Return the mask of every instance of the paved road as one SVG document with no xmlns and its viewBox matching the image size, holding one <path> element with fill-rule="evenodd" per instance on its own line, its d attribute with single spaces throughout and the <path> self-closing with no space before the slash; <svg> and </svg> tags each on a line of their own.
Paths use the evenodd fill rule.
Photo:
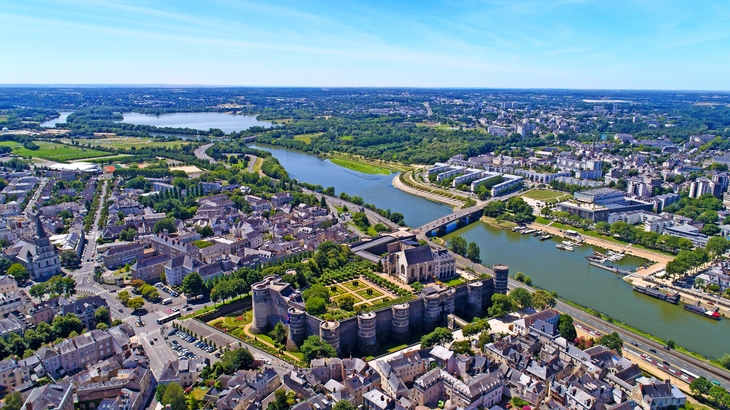
<svg viewBox="0 0 730 410">
<path fill-rule="evenodd" d="M 307 194 L 311 194 L 318 198 L 325 197 L 327 202 L 330 206 L 336 206 L 341 207 L 345 204 L 350 211 L 354 211 L 362 207 L 362 206 L 346 201 L 344 201 L 336 197 L 326 195 L 306 189 L 302 191 Z M 382 223 L 392 229 L 397 230 L 399 226 L 378 213 L 363 207 L 365 213 L 369 220 L 375 224 Z"/>
<path fill-rule="evenodd" d="M 33 207 L 39 198 L 42 192 L 49 180 L 48 178 L 42 177 L 38 185 L 38 186 L 33 195 L 30 199 L 26 207 L 23 211 L 23 216 L 28 217 L 30 212 L 33 208 Z"/>
<path fill-rule="evenodd" d="M 716 380 L 726 389 L 730 389 L 730 372 L 712 366 L 692 357 L 673 350 L 668 351 L 663 349 L 663 345 L 635 334 L 563 302 L 559 300 L 555 308 L 561 312 L 566 313 L 574 318 L 576 325 L 593 332 L 596 337 L 614 332 L 618 333 L 625 342 L 625 347 L 637 352 L 646 354 L 654 358 L 659 362 L 667 361 L 673 369 L 678 370 L 683 368 L 695 374 L 705 377 L 710 380 Z M 463 257 L 456 255 L 458 267 L 463 268 L 469 267 L 480 273 L 492 274 L 492 270 L 480 264 L 476 264 Z M 520 282 L 510 278 L 507 286 L 511 290 L 520 287 L 524 288 L 532 292 L 534 289 Z M 653 352 L 648 349 L 653 349 Z"/>
<path fill-rule="evenodd" d="M 214 145 L 211 143 L 209 144 L 203 145 L 195 149 L 194 153 L 197 158 L 208 161 L 212 164 L 217 163 L 217 161 L 215 160 L 206 153 L 207 149 L 208 149 Z"/>
</svg>

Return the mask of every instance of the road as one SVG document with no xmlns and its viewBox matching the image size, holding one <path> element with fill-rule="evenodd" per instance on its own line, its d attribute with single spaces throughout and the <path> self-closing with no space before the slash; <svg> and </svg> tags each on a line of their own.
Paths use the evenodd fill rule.
<svg viewBox="0 0 730 410">
<path fill-rule="evenodd" d="M 215 160 L 206 153 L 207 149 L 208 149 L 214 145 L 211 143 L 209 144 L 203 145 L 195 149 L 194 153 L 197 158 L 208 161 L 212 164 L 217 163 L 217 161 Z"/>
<path fill-rule="evenodd" d="M 673 350 L 665 350 L 662 344 L 628 331 L 616 325 L 610 323 L 562 301 L 558 301 L 555 307 L 558 311 L 568 314 L 574 319 L 576 326 L 582 326 L 598 337 L 596 331 L 603 335 L 616 331 L 624 341 L 626 347 L 636 352 L 646 354 L 654 358 L 659 362 L 667 361 L 674 370 L 685 369 L 695 374 L 703 376 L 709 380 L 717 380 L 723 388 L 730 389 L 730 372 L 712 366 L 690 356 Z M 456 254 L 457 266 L 463 269 L 468 267 L 473 269 L 479 274 L 484 273 L 492 275 L 492 270 L 480 264 L 474 263 Z M 532 292 L 536 289 L 510 278 L 508 284 L 510 290 L 520 287 Z M 653 349 L 653 352 L 648 349 Z"/>
<path fill-rule="evenodd" d="M 328 204 L 327 205 L 340 207 L 345 206 L 352 211 L 356 210 L 362 207 L 369 220 L 374 224 L 381 223 L 387 226 L 393 230 L 398 230 L 399 226 L 393 222 L 376 212 L 351 202 L 345 201 L 338 198 L 313 191 L 303 188 L 304 193 L 313 195 L 319 199 L 324 196 Z"/>
<path fill-rule="evenodd" d="M 30 199 L 26 207 L 23 211 L 23 215 L 28 218 L 29 212 L 32 211 L 33 207 L 38 200 L 42 192 L 49 180 L 48 178 L 42 177 L 39 183 L 37 188 L 34 192 L 33 196 Z"/>
</svg>

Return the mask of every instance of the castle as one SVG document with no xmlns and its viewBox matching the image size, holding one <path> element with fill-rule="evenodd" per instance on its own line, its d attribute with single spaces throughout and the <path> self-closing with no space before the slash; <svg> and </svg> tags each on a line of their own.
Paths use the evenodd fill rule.
<svg viewBox="0 0 730 410">
<path fill-rule="evenodd" d="M 287 343 L 289 347 L 300 346 L 308 336 L 317 335 L 334 347 L 340 356 L 350 355 L 354 352 L 363 355 L 370 355 L 377 351 L 380 344 L 388 341 L 403 342 L 407 341 L 413 333 L 427 332 L 445 323 L 449 314 L 470 318 L 483 315 L 491 304 L 491 298 L 496 289 L 502 294 L 503 277 L 508 274 L 508 266 L 498 265 L 495 268 L 495 278 L 484 279 L 449 288 L 439 285 L 426 286 L 417 299 L 376 311 L 361 313 L 354 317 L 339 321 L 327 321 L 306 313 L 301 293 L 294 289 L 277 275 L 270 275 L 252 286 L 253 323 L 250 330 L 255 333 L 264 333 L 278 322 L 284 322 L 288 327 L 288 339 Z"/>
</svg>

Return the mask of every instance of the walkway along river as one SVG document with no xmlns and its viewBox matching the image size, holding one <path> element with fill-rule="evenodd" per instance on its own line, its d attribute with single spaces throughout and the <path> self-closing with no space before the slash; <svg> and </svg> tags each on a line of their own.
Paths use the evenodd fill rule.
<svg viewBox="0 0 730 410">
<path fill-rule="evenodd" d="M 613 273 L 589 265 L 584 257 L 602 249 L 585 245 L 572 252 L 560 251 L 554 246 L 562 240 L 557 238 L 543 242 L 529 235 L 524 236 L 478 222 L 446 235 L 445 240 L 458 235 L 479 245 L 483 262 L 487 267 L 499 262 L 508 265 L 512 276 L 519 271 L 532 278 L 535 285 L 558 293 L 561 297 L 592 308 L 642 330 L 662 338 L 674 340 L 677 344 L 712 358 L 717 358 L 730 351 L 727 339 L 730 334 L 730 318 L 719 321 L 710 320 L 684 311 L 681 306 L 673 305 L 632 291 L 631 286 Z M 255 146 L 272 152 L 292 176 L 306 182 L 335 187 L 336 191 L 361 196 L 368 203 L 404 214 L 407 225 L 416 227 L 452 212 L 447 207 L 392 188 L 392 176 L 366 175 L 340 167 L 309 154 L 267 146 Z M 612 264 L 631 271 L 644 263 L 643 258 L 627 257 L 622 261 Z"/>
</svg>

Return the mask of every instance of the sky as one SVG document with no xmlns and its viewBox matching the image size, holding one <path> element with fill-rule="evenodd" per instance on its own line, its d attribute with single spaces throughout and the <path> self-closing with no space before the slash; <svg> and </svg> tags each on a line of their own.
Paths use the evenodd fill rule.
<svg viewBox="0 0 730 410">
<path fill-rule="evenodd" d="M 110 1 L 95 0 L 5 1 L 0 9 L 0 84 L 140 84 L 342 87 L 576 88 L 581 89 L 730 90 L 730 1 L 680 0 L 491 0 L 417 1 L 347 0 L 329 1 L 145 0 Z"/>
</svg>

